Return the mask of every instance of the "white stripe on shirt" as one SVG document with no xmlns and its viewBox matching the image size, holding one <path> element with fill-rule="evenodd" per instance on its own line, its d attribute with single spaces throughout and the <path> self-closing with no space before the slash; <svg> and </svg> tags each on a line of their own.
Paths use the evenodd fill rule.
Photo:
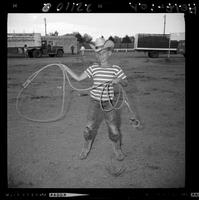
<svg viewBox="0 0 199 200">
<path fill-rule="evenodd" d="M 126 76 L 123 71 L 120 67 L 116 65 L 112 65 L 112 67 L 106 67 L 108 68 L 101 67 L 98 65 L 93 65 L 89 67 L 85 70 L 85 71 L 89 78 L 93 77 L 93 85 L 94 87 L 90 92 L 91 97 L 96 98 L 94 99 L 100 100 L 100 97 L 102 97 L 101 101 L 102 100 L 109 100 L 109 95 L 112 100 L 114 96 L 114 91 L 112 85 L 109 88 L 108 94 L 106 91 L 107 91 L 107 88 L 104 89 L 104 92 L 103 89 L 105 87 L 102 85 L 96 88 L 97 85 L 102 84 L 108 81 L 112 81 L 113 79 L 118 78 L 125 79 L 126 77 Z M 103 94 L 102 95 L 102 90 L 103 91 Z"/>
</svg>

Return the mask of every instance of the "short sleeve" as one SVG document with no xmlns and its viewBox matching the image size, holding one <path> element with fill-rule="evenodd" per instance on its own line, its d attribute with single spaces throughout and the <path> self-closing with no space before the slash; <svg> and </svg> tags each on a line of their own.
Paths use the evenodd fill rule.
<svg viewBox="0 0 199 200">
<path fill-rule="evenodd" d="M 116 72 L 116 77 L 121 79 L 125 79 L 127 77 L 123 71 L 119 66 L 118 68 L 118 72 Z"/>
<path fill-rule="evenodd" d="M 84 71 L 88 76 L 90 79 L 93 75 L 92 70 L 92 66 L 89 67 Z"/>
</svg>

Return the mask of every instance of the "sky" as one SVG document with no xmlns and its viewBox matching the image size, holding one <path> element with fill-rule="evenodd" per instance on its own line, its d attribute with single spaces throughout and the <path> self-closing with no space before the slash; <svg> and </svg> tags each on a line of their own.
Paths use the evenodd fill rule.
<svg viewBox="0 0 199 200">
<path fill-rule="evenodd" d="M 41 35 L 45 35 L 45 27 L 44 18 L 46 18 L 47 28 L 47 33 L 53 33 L 58 30 L 59 35 L 62 35 L 68 33 L 78 32 L 82 35 L 86 33 L 90 35 L 94 40 L 98 37 L 104 36 L 106 40 L 109 36 L 113 36 L 125 37 L 126 35 L 131 36 L 135 36 L 136 33 L 153 33 L 162 34 L 164 30 L 164 14 L 166 17 L 165 34 L 174 33 L 180 33 L 185 32 L 185 22 L 183 13 L 99 13 L 101 14 L 93 13 L 91 14 L 89 13 L 38 13 L 25 14 L 19 13 L 15 14 L 10 12 L 7 19 L 7 33 L 41 33 Z"/>
</svg>

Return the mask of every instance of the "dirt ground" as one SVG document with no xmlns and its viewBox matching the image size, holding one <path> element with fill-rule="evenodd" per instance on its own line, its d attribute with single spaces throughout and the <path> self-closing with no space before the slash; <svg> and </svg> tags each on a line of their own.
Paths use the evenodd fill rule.
<svg viewBox="0 0 199 200">
<path fill-rule="evenodd" d="M 123 152 L 126 156 L 123 161 L 116 161 L 108 135 L 107 128 L 104 122 L 101 125 L 96 138 L 91 152 L 86 160 L 80 160 L 78 156 L 82 149 L 83 137 L 83 132 L 86 122 L 88 100 L 88 96 L 80 95 L 76 92 L 69 93 L 68 87 L 66 92 L 67 106 L 67 112 L 63 119 L 54 122 L 46 123 L 41 123 L 29 121 L 19 116 L 16 110 L 16 98 L 25 80 L 34 72 L 47 64 L 56 63 L 62 63 L 67 65 L 77 73 L 81 73 L 87 66 L 95 61 L 94 55 L 87 53 L 83 59 L 78 55 L 71 56 L 67 55 L 62 58 L 8 58 L 7 91 L 8 97 L 7 101 L 8 121 L 7 135 L 8 141 L 8 182 L 10 188 L 180 188 L 185 186 L 185 59 L 180 55 L 171 55 L 169 60 L 165 54 L 157 58 L 149 58 L 141 53 L 130 52 L 128 53 L 114 53 L 111 59 L 112 63 L 120 65 L 128 77 L 129 86 L 126 89 L 130 104 L 134 94 L 137 101 L 137 107 L 140 117 L 144 124 L 143 130 L 135 130 L 129 123 L 129 114 L 126 108 L 123 108 L 122 115 Z M 59 100 L 56 106 L 51 106 L 49 98 L 44 99 L 46 108 L 53 114 L 62 103 Z M 34 114 L 36 108 L 24 104 L 24 109 L 29 113 Z M 86 87 L 90 84 L 88 80 L 81 84 L 77 83 L 76 87 Z M 52 79 L 49 83 L 54 83 L 56 76 L 49 71 L 48 76 Z M 45 87 L 42 88 L 39 94 L 45 94 Z M 46 113 L 42 111 L 43 115 L 46 119 L 50 116 Z"/>
</svg>

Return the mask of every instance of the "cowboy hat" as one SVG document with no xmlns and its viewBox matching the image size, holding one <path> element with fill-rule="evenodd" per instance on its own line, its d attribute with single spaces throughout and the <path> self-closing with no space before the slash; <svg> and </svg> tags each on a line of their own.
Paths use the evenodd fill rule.
<svg viewBox="0 0 199 200">
<path fill-rule="evenodd" d="M 105 40 L 102 36 L 101 38 L 97 38 L 95 42 L 93 43 L 91 43 L 89 44 L 92 49 L 96 52 L 98 52 L 104 49 L 111 48 L 113 49 L 114 47 L 114 42 L 110 40 L 105 41 Z"/>
</svg>

